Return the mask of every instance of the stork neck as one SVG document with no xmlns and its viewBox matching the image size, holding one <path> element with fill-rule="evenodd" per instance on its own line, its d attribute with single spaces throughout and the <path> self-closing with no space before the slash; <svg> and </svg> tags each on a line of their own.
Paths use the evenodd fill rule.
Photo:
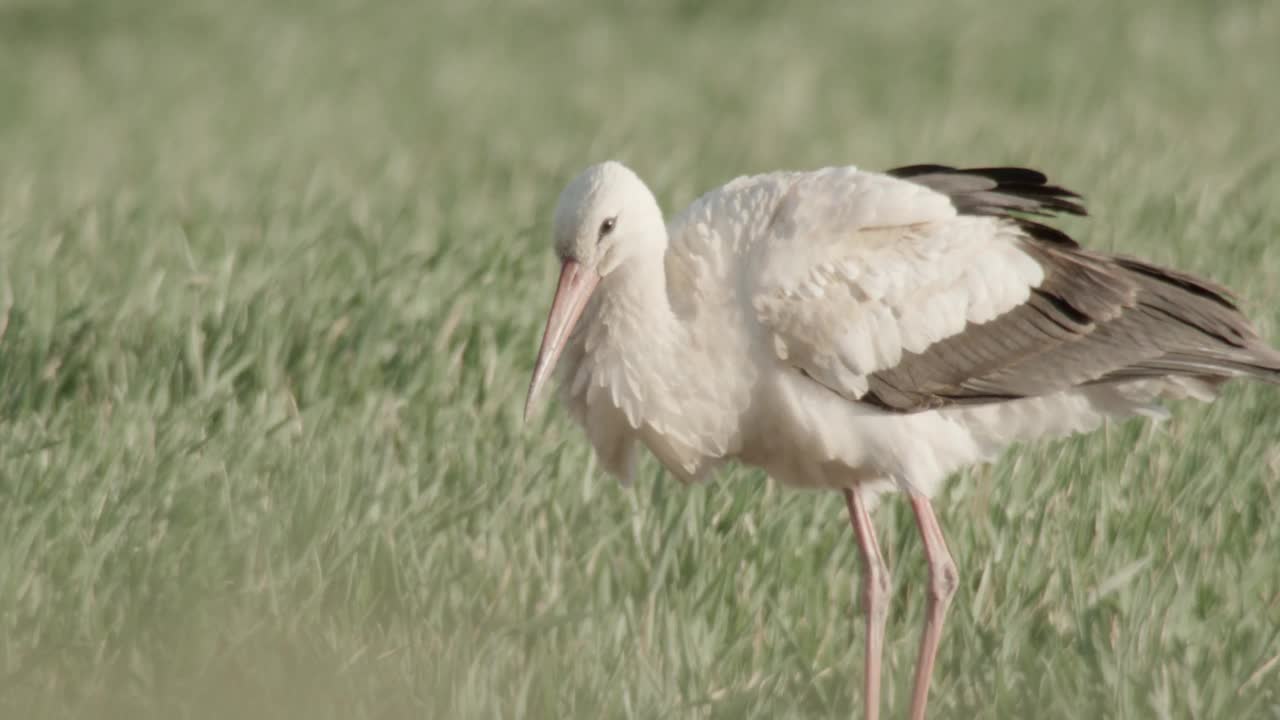
<svg viewBox="0 0 1280 720">
<path fill-rule="evenodd" d="M 730 327 L 733 318 L 712 308 L 705 314 L 681 314 L 669 294 L 663 257 L 655 261 L 630 263 L 605 277 L 597 288 L 594 312 L 576 345 L 587 374 L 574 371 L 574 385 L 587 403 L 611 404 L 622 412 L 631 428 L 647 428 L 645 443 L 668 468 L 687 479 L 695 478 L 708 459 L 723 457 L 737 447 L 740 415 L 753 377 L 750 367 L 741 373 L 725 373 L 722 352 L 743 356 L 739 348 L 748 337 Z M 715 336 L 719 347 L 697 331 L 710 319 L 725 324 Z"/>
<path fill-rule="evenodd" d="M 667 289 L 665 268 L 661 257 L 655 258 L 642 257 L 633 259 L 607 276 L 601 283 L 605 304 L 623 311 L 637 319 L 643 318 L 646 323 L 666 323 L 673 317 Z"/>
</svg>

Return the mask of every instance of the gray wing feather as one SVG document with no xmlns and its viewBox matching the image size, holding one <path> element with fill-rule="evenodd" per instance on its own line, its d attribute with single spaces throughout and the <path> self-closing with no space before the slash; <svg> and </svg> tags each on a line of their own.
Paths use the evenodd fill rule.
<svg viewBox="0 0 1280 720">
<path fill-rule="evenodd" d="M 1006 216 L 1025 230 L 1024 249 L 1042 265 L 1046 278 L 1025 303 L 986 323 L 974 325 L 917 353 L 905 353 L 898 365 L 869 375 L 867 392 L 860 400 L 891 410 L 909 412 L 957 404 L 988 403 L 1055 392 L 1077 386 L 1176 375 L 1190 376 L 1213 382 L 1244 376 L 1280 384 L 1280 353 L 1263 343 L 1223 287 L 1195 277 L 1133 259 L 1085 251 L 1059 231 L 1006 213 L 1015 212 L 1049 213 L 1062 211 L 1085 214 L 1074 193 L 1045 183 L 1043 174 L 1017 168 L 992 168 L 958 171 L 942 166 L 912 166 L 889 172 L 949 194 L 960 212 Z"/>
</svg>

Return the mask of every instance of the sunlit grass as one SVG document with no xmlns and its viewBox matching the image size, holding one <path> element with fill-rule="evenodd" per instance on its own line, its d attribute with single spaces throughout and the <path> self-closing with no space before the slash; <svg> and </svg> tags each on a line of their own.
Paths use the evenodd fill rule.
<svg viewBox="0 0 1280 720">
<path fill-rule="evenodd" d="M 787 491 L 742 468 L 701 487 L 683 488 L 648 462 L 631 490 L 599 476 L 583 439 L 558 412 L 521 426 L 520 404 L 552 278 L 547 217 L 562 182 L 587 162 L 614 156 L 633 164 L 672 211 L 710 186 L 746 171 L 843 163 L 879 167 L 923 161 L 1032 164 L 1086 195 L 1094 218 L 1066 223 L 1089 246 L 1141 255 L 1229 283 L 1267 336 L 1280 338 L 1280 194 L 1275 3 L 860 4 L 708 6 L 692 2 L 479 6 L 469 3 L 108 3 L 0 1 L 0 717 L 635 717 L 844 718 L 860 708 L 862 624 L 852 598 L 858 560 L 838 496 Z M 1273 717 L 1280 707 L 1280 392 L 1233 385 L 1216 405 L 1181 404 L 1163 426 L 1127 422 L 1091 436 L 1029 446 L 953 480 L 937 504 L 964 579 L 944 639 L 930 707 L 936 717 Z M 924 563 L 908 510 L 891 501 L 875 516 L 894 577 L 886 653 L 887 712 L 903 715 L 923 607 Z"/>
</svg>

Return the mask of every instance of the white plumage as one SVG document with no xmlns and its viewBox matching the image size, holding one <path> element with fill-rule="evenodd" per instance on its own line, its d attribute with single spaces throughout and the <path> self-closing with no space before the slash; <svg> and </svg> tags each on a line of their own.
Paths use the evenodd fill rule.
<svg viewBox="0 0 1280 720">
<path fill-rule="evenodd" d="M 526 415 L 559 357 L 562 399 L 584 429 L 604 468 L 626 481 L 642 444 L 675 476 L 692 482 L 729 458 L 753 464 L 787 485 L 844 490 L 865 562 L 868 617 L 867 717 L 878 713 L 879 638 L 883 625 L 884 568 L 865 514 L 879 492 L 896 488 L 910 493 L 930 558 L 931 602 L 911 713 L 921 718 L 943 613 L 955 584 L 955 572 L 927 502 L 949 474 L 970 463 L 989 460 L 1014 441 L 1094 429 L 1104 418 L 1158 412 L 1157 400 L 1188 395 L 1208 399 L 1223 379 L 1245 374 L 1275 381 L 1278 363 L 1212 285 L 1174 273 L 1089 253 L 1059 234 L 1011 213 L 1081 212 L 1073 193 L 1048 185 L 1037 172 L 1009 168 L 966 171 L 923 165 L 882 174 L 845 167 L 741 177 L 699 198 L 668 225 L 644 182 L 620 163 L 593 165 L 566 187 L 556 211 L 555 244 L 564 268 L 531 385 Z M 1162 315 L 1148 309 L 1162 302 L 1176 310 Z"/>
<path fill-rule="evenodd" d="M 741 456 L 785 484 L 835 488 L 850 486 L 849 474 L 894 480 L 930 493 L 958 466 L 989 458 L 1010 442 L 1030 436 L 1092 428 L 1103 415 L 1135 411 L 1152 398 L 1123 403 L 1113 387 L 1102 393 L 1073 390 L 984 412 L 971 407 L 900 414 L 847 402 L 866 393 L 868 374 L 897 364 L 903 351 L 919 352 L 973 323 L 983 323 L 1021 303 L 1044 276 L 1041 266 L 1016 246 L 1021 234 L 1003 218 L 958 215 L 947 196 L 911 182 L 848 167 L 805 173 L 776 173 L 738 179 L 700 198 L 670 224 L 665 262 L 618 268 L 587 307 L 561 362 L 566 404 L 584 424 L 606 470 L 629 479 L 634 443 L 644 443 L 677 477 L 694 479 L 727 457 Z M 607 163 L 587 171 L 593 187 L 635 193 L 637 207 L 657 207 L 639 179 L 621 164 Z M 618 237 L 631 217 L 626 194 L 609 204 L 620 218 Z M 567 192 L 561 206 L 585 208 L 602 199 Z M 617 242 L 657 245 L 657 239 L 628 238 Z M 815 385 L 796 369 L 822 382 Z"/>
</svg>

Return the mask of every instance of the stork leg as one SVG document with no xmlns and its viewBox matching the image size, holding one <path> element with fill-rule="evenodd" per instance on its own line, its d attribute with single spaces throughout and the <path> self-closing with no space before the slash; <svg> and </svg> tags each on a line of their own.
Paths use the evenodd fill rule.
<svg viewBox="0 0 1280 720">
<path fill-rule="evenodd" d="M 870 517 L 862 497 L 856 490 L 843 489 L 849 516 L 859 547 L 863 566 L 862 583 L 862 596 L 866 618 L 866 631 L 864 690 L 864 717 L 868 720 L 877 720 L 880 706 L 880 687 L 882 650 L 886 617 L 889 586 L 888 572 L 881 554 Z"/>
<path fill-rule="evenodd" d="M 912 720 L 924 720 L 931 676 L 936 657 L 946 612 L 958 585 L 958 574 L 929 501 L 924 495 L 910 492 L 910 500 L 923 541 L 928 566 L 929 576 L 925 626 L 921 639 L 915 675 L 910 715 Z"/>
</svg>

